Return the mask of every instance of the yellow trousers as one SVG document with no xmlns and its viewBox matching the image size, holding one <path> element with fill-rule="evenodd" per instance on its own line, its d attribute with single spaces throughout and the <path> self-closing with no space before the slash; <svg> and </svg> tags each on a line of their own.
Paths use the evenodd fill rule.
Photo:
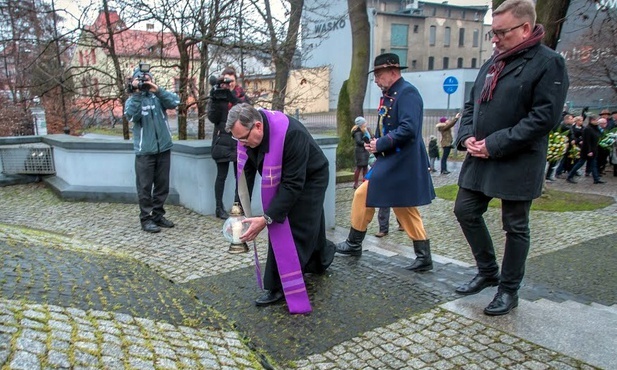
<svg viewBox="0 0 617 370">
<path fill-rule="evenodd" d="M 355 230 L 362 231 L 366 231 L 369 224 L 373 217 L 375 212 L 375 208 L 365 206 L 369 181 L 364 181 L 356 190 L 352 201 L 351 214 L 351 225 Z M 422 219 L 418 210 L 416 207 L 391 207 L 401 225 L 411 240 L 427 240 L 427 235 L 423 225 Z"/>
</svg>

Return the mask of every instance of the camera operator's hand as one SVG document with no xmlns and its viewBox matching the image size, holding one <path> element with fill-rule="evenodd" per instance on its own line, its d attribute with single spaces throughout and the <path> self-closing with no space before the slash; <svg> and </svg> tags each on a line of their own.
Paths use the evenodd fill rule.
<svg viewBox="0 0 617 370">
<path fill-rule="evenodd" d="M 145 85 L 151 86 L 150 87 L 148 91 L 153 92 L 151 93 L 156 93 L 159 89 L 159 87 L 151 81 L 146 81 L 148 82 L 144 82 L 144 86 Z"/>
<path fill-rule="evenodd" d="M 145 81 L 142 82 L 143 85 L 148 87 L 148 91 L 154 93 L 156 93 L 159 89 L 157 85 L 148 78 L 150 77 L 146 77 Z M 139 87 L 140 82 L 141 82 L 139 78 L 134 78 L 132 82 L 133 90 L 136 94 L 140 92 Z"/>
</svg>

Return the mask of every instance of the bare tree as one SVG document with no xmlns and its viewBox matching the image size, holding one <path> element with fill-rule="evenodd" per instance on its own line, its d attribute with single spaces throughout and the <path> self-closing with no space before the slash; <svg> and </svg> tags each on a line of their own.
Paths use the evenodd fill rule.
<svg viewBox="0 0 617 370">
<path fill-rule="evenodd" d="M 600 101 L 604 101 L 605 106 L 617 104 L 617 48 L 617 14 L 606 7 L 598 6 L 588 2 L 579 8 L 571 10 L 571 17 L 575 18 L 575 23 L 582 26 L 572 32 L 580 31 L 580 36 L 570 38 L 567 50 L 561 51 L 567 61 L 571 85 L 573 91 L 572 98 L 584 100 L 586 104 L 590 104 L 593 100 L 597 100 L 599 108 L 602 108 Z"/>
<path fill-rule="evenodd" d="M 352 61 L 349 79 L 343 84 L 339 98 L 337 113 L 337 127 L 340 140 L 337 150 L 337 168 L 349 168 L 354 166 L 354 145 L 350 134 L 354 117 L 363 115 L 363 106 L 367 84 L 367 76 L 370 60 L 370 27 L 367 12 L 367 5 L 366 0 L 348 0 L 348 5 L 352 36 Z"/>
<path fill-rule="evenodd" d="M 253 26 L 252 29 L 257 37 L 252 43 L 256 49 L 260 42 L 259 37 L 264 37 L 262 50 L 267 52 L 271 57 L 275 70 L 275 83 L 272 100 L 272 109 L 283 111 L 285 107 L 285 102 L 289 73 L 292 68 L 292 64 L 297 48 L 298 37 L 304 4 L 304 0 L 290 0 L 282 1 L 285 13 L 283 17 L 284 21 L 279 20 L 273 13 L 270 0 L 250 0 L 256 12 L 264 23 L 265 29 Z"/>
<path fill-rule="evenodd" d="M 66 60 L 61 52 L 66 49 L 67 43 L 57 38 L 57 22 L 61 20 L 59 16 L 53 9 L 53 1 L 51 6 L 37 0 L 23 1 L 5 0 L 0 2 L 0 60 L 2 64 L 0 81 L 3 93 L 13 104 L 23 110 L 25 116 L 34 96 L 40 96 L 44 106 L 53 105 L 52 96 L 57 101 L 64 102 L 63 87 L 71 82 L 65 76 L 64 67 Z M 68 127 L 65 113 L 67 109 L 59 109 L 54 117 L 54 110 L 50 108 L 49 132 L 53 132 L 59 126 L 59 132 Z M 9 121 L 2 124 L 11 124 Z"/>
<path fill-rule="evenodd" d="M 241 18 L 243 13 L 243 3 L 238 4 L 233 0 L 216 0 L 206 4 L 202 4 L 199 16 L 196 20 L 199 30 L 200 39 L 199 48 L 199 70 L 197 87 L 199 92 L 197 101 L 198 121 L 198 139 L 205 139 L 205 124 L 207 112 L 207 105 L 209 97 L 209 89 L 206 81 L 212 64 L 215 57 L 226 47 L 232 47 L 238 43 L 234 30 L 241 31 L 241 27 L 234 27 L 234 21 Z M 238 41 L 241 42 L 241 36 Z"/>
</svg>

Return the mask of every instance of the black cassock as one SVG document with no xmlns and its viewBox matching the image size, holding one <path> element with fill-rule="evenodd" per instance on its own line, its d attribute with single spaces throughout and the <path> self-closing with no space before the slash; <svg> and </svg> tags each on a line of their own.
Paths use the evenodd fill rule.
<svg viewBox="0 0 617 370">
<path fill-rule="evenodd" d="M 303 272 L 323 273 L 332 260 L 334 253 L 334 245 L 325 238 L 325 219 L 323 205 L 329 180 L 329 163 L 321 149 L 303 125 L 293 117 L 289 117 L 289 125 L 284 142 L 281 183 L 268 209 L 263 210 L 273 221 L 281 223 L 288 217 L 291 230 Z M 262 112 L 264 127 L 264 134 L 261 144 L 255 148 L 247 148 L 248 158 L 244 170 L 248 177 L 257 169 L 261 174 L 265 152 L 269 152 L 269 124 Z M 264 288 L 270 290 L 281 289 L 281 284 L 270 241 L 269 243 L 267 262 L 264 272 Z"/>
</svg>

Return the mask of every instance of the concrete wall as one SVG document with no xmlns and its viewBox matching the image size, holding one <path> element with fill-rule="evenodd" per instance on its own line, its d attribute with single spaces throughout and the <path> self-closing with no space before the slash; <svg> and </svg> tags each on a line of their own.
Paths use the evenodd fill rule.
<svg viewBox="0 0 617 370">
<path fill-rule="evenodd" d="M 45 182 L 61 197 L 68 200 L 137 203 L 135 185 L 134 156 L 132 141 L 118 140 L 92 139 L 63 135 L 50 135 L 45 137 L 35 136 L 16 138 L 0 138 L 0 146 L 43 142 L 53 147 L 56 176 L 45 177 Z M 170 191 L 168 203 L 181 205 L 198 213 L 208 215 L 215 212 L 214 185 L 216 174 L 216 164 L 211 158 L 210 140 L 177 141 L 172 149 Z M 330 162 L 330 181 L 324 204 L 327 228 L 335 227 L 335 207 L 336 149 L 339 139 L 335 137 L 314 136 Z M 234 199 L 235 179 L 230 167 L 225 188 L 224 201 L 226 208 L 230 208 Z M 252 212 L 256 215 L 262 214 L 260 176 L 256 180 L 252 205 Z"/>
</svg>

